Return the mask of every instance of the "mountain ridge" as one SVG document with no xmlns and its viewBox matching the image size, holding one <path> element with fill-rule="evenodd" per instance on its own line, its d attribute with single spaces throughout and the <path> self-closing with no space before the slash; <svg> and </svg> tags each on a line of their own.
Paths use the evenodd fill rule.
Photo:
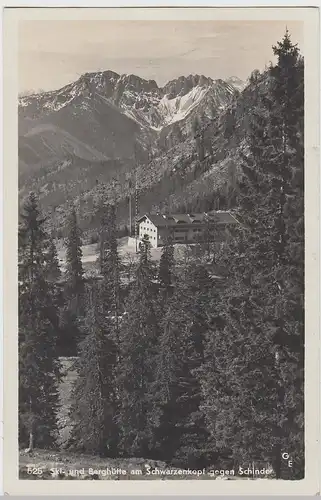
<svg viewBox="0 0 321 500">
<path fill-rule="evenodd" d="M 194 98 L 198 99 L 202 97 L 201 89 L 224 85 L 224 81 L 220 79 L 214 79 L 197 74 L 179 77 L 166 83 L 163 87 L 159 87 L 155 80 L 148 80 L 132 74 L 119 74 L 110 70 L 100 72 L 92 72 L 83 74 L 74 82 L 55 90 L 19 97 L 19 107 L 20 115 L 27 114 L 29 118 L 35 119 L 52 112 L 57 111 L 71 103 L 78 97 L 87 98 L 93 98 L 97 95 L 106 98 L 121 109 L 128 112 L 128 108 L 134 107 L 134 112 L 130 116 L 143 126 L 149 125 L 158 130 L 170 123 L 166 111 L 171 108 L 171 117 L 178 121 L 179 117 L 173 115 L 173 108 L 179 108 L 178 102 L 197 86 L 199 92 L 194 92 Z M 232 76 L 226 84 L 228 91 L 234 92 L 233 82 L 237 81 L 240 88 L 240 80 Z M 177 99 L 171 106 L 164 105 L 164 101 L 171 101 Z M 150 109 L 150 115 L 147 114 Z"/>
<path fill-rule="evenodd" d="M 119 80 L 139 81 L 151 85 L 151 87 L 161 90 L 170 90 L 177 82 L 201 80 L 201 82 L 208 81 L 212 82 L 217 81 L 225 81 L 236 84 L 243 88 L 247 84 L 236 76 L 231 76 L 225 79 L 219 78 L 215 79 L 201 75 L 191 73 L 187 76 L 181 75 L 167 82 L 162 86 L 157 84 L 156 80 L 150 79 L 146 79 L 137 75 L 128 73 L 118 73 L 112 70 L 106 70 L 102 71 L 84 72 L 78 79 L 68 83 L 58 88 L 45 91 L 40 90 L 38 91 L 27 91 L 19 94 L 19 105 L 26 105 L 23 101 L 36 96 L 43 95 L 47 95 L 60 92 L 65 89 L 72 87 L 78 82 L 82 82 L 92 78 L 100 79 L 109 76 L 111 81 L 121 79 Z"/>
<path fill-rule="evenodd" d="M 30 190 L 38 191 L 41 205 L 47 214 L 55 212 L 55 219 L 59 222 L 57 227 L 63 227 L 71 199 L 75 203 L 80 216 L 82 229 L 86 231 L 97 225 L 97 210 L 102 200 L 115 200 L 118 205 L 119 222 L 126 223 L 128 212 L 127 202 L 129 178 L 133 182 L 136 171 L 140 180 L 140 201 L 142 210 L 158 209 L 167 201 L 176 205 L 185 199 L 184 186 L 207 190 L 208 180 L 201 181 L 202 176 L 208 171 L 218 187 L 224 184 L 226 168 L 221 169 L 216 166 L 216 156 L 211 154 L 211 141 L 209 141 L 208 159 L 199 161 L 195 136 L 206 123 L 216 123 L 221 115 L 240 97 L 240 91 L 235 87 L 241 84 L 236 77 L 231 77 L 230 81 L 214 80 L 203 75 L 190 75 L 172 80 L 160 88 L 154 80 L 146 80 L 134 75 L 120 75 L 109 70 L 105 72 L 86 73 L 74 82 L 54 91 L 19 97 L 19 193 L 21 202 Z"/>
</svg>

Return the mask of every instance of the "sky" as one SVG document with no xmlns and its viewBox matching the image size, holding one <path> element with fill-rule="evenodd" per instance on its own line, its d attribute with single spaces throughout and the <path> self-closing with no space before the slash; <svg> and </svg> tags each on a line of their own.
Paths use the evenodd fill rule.
<svg viewBox="0 0 321 500">
<path fill-rule="evenodd" d="M 245 81 L 253 69 L 261 69 L 273 59 L 272 45 L 282 38 L 287 27 L 291 33 L 292 41 L 297 44 L 304 56 L 303 37 L 303 23 L 295 21 L 112 21 L 57 21 L 36 21 L 20 21 L 18 50 L 19 92 L 26 92 L 57 89 L 78 79 L 83 73 L 110 70 L 120 73 L 135 74 L 143 78 L 156 80 L 159 86 L 182 75 L 201 74 L 214 79 L 236 76 Z"/>
</svg>

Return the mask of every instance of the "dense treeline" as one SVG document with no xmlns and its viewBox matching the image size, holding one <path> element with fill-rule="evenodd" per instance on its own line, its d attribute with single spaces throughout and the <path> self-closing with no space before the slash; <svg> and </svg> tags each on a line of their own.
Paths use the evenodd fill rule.
<svg viewBox="0 0 321 500">
<path fill-rule="evenodd" d="M 67 263 L 62 281 L 53 240 L 43 229 L 45 222 L 39 212 L 35 195 L 31 194 L 24 208 L 19 233 L 19 344 L 20 378 L 19 402 L 20 442 L 22 446 L 53 447 L 57 436 L 58 388 L 60 372 L 57 350 L 67 334 L 78 341 L 78 377 L 73 389 L 70 417 L 73 427 L 68 445 L 70 449 L 98 453 L 103 456 L 137 456 L 160 459 L 186 467 L 226 466 L 235 467 L 252 463 L 271 464 L 277 478 L 298 479 L 304 476 L 304 155 L 303 117 L 304 89 L 303 60 L 287 34 L 273 49 L 278 62 L 262 75 L 255 71 L 250 78 L 255 89 L 251 114 L 247 120 L 247 144 L 240 167 L 241 175 L 231 180 L 233 201 L 240 223 L 223 245 L 215 244 L 215 225 L 205 242 L 186 252 L 184 260 L 176 263 L 171 238 L 164 245 L 159 266 L 152 262 L 148 238 L 141 242 L 137 262 L 129 284 L 121 282 L 125 270 L 118 254 L 116 216 L 114 206 L 102 207 L 99 240 L 99 262 L 101 279 L 91 285 L 85 282 L 81 261 L 81 242 L 75 210 L 71 207 L 67 242 Z M 211 209 L 228 202 L 229 192 L 218 201 L 213 198 L 202 202 Z M 293 468 L 285 467 L 280 458 L 285 449 L 293 458 Z"/>
</svg>

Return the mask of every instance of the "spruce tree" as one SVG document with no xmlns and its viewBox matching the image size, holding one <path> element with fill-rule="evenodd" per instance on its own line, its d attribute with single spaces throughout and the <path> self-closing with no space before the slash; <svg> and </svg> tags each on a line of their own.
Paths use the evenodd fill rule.
<svg viewBox="0 0 321 500">
<path fill-rule="evenodd" d="M 301 478 L 303 473 L 303 352 L 304 340 L 303 317 L 303 133 L 303 63 L 287 32 L 285 38 L 273 49 L 278 58 L 276 66 L 272 66 L 264 77 L 266 83 L 255 96 L 255 106 L 248 122 L 249 128 L 247 136 L 249 151 L 242 164 L 243 177 L 240 183 L 239 202 L 239 214 L 242 224 L 234 238 L 225 249 L 222 261 L 228 271 L 225 291 L 221 298 L 221 324 L 212 328 L 206 347 L 202 384 L 208 425 L 219 449 L 230 449 L 236 463 L 251 461 L 272 462 L 277 477 Z M 294 466 L 290 471 L 282 466 L 281 451 L 286 448 L 295 457 Z"/>
<path fill-rule="evenodd" d="M 272 95 L 276 104 L 272 114 L 271 127 L 274 138 L 278 133 L 278 141 L 275 148 L 275 162 L 278 166 L 277 175 L 278 182 L 276 196 L 278 207 L 273 233 L 275 244 L 275 256 L 276 264 L 273 278 L 277 286 L 277 291 L 270 301 L 270 310 L 274 317 L 271 327 L 274 332 L 274 343 L 277 357 L 276 367 L 279 380 L 280 394 L 278 403 L 280 410 L 280 419 L 275 438 L 275 443 L 278 450 L 283 449 L 287 442 L 294 460 L 292 478 L 303 478 L 304 470 L 304 135 L 303 131 L 304 121 L 304 65 L 297 46 L 292 44 L 289 33 L 287 30 L 283 39 L 272 49 L 277 58 L 277 63 L 270 71 L 272 79 Z M 279 464 L 279 475 L 284 474 Z"/>
<path fill-rule="evenodd" d="M 102 305 L 102 290 L 96 283 L 87 288 L 87 305 L 86 317 L 84 325 L 85 335 L 79 346 L 79 355 L 76 365 L 78 376 L 74 385 L 72 396 L 72 406 L 70 412 L 70 416 L 73 426 L 69 442 L 69 447 L 87 452 L 98 453 L 103 456 L 115 456 L 117 443 L 117 428 L 115 424 L 115 404 L 116 396 L 115 373 L 116 353 L 115 346 L 112 336 L 112 325 L 111 320 L 105 317 Z"/>
<path fill-rule="evenodd" d="M 61 271 L 60 269 L 58 257 L 57 250 L 53 236 L 52 235 L 49 239 L 48 256 L 48 277 L 51 281 L 55 283 L 56 282 L 61 278 Z"/>
<path fill-rule="evenodd" d="M 57 334 L 59 326 L 56 299 L 56 291 L 53 281 L 53 272 L 55 251 L 45 230 L 45 221 L 40 212 L 37 199 L 34 193 L 30 193 L 23 209 L 19 231 L 19 440 L 22 445 L 29 445 L 30 450 L 34 447 L 49 447 L 54 445 L 57 435 L 57 412 L 59 407 L 58 384 L 60 377 L 60 367 L 56 348 Z"/>
<path fill-rule="evenodd" d="M 156 375 L 154 389 L 155 410 L 154 415 L 155 421 L 155 441 L 158 454 L 164 460 L 174 461 L 182 466 L 201 467 L 206 465 L 208 458 L 207 444 L 209 435 L 206 429 L 204 414 L 200 409 L 201 401 L 201 391 L 197 373 L 203 361 L 204 335 L 208 328 L 208 321 L 207 312 L 212 286 L 208 275 L 203 267 L 193 261 L 188 266 L 187 279 L 178 283 L 174 294 L 168 303 L 161 325 L 161 332 L 159 344 L 159 350 L 156 360 Z"/>
<path fill-rule="evenodd" d="M 48 279 L 51 283 L 53 294 L 52 301 L 58 312 L 59 318 L 59 327 L 57 333 L 57 352 L 59 356 L 75 355 L 75 347 L 76 341 L 72 342 L 73 337 L 72 334 L 72 330 L 68 328 L 73 325 L 66 325 L 66 320 L 67 316 L 66 309 L 66 300 L 62 283 L 62 275 L 59 263 L 55 241 L 52 235 L 49 241 L 48 254 Z M 67 326 L 68 333 L 65 331 Z"/>
<path fill-rule="evenodd" d="M 157 344 L 159 329 L 155 300 L 156 294 L 154 287 L 155 269 L 151 259 L 149 238 L 144 236 L 139 249 L 139 260 L 136 270 L 134 282 L 125 306 L 125 317 L 121 325 L 121 345 L 120 360 L 117 370 L 117 386 L 119 390 L 119 396 L 120 406 L 117 420 L 120 428 L 121 436 L 121 446 L 123 453 L 132 456 L 149 456 L 153 447 L 153 438 L 152 417 L 153 407 L 152 386 L 154 379 L 154 363 L 157 350 Z"/>
<path fill-rule="evenodd" d="M 246 284 L 246 280 L 235 274 L 234 266 L 229 281 L 218 302 L 219 318 L 215 320 L 207 333 L 207 340 L 204 355 L 204 363 L 200 372 L 200 381 L 203 393 L 203 408 L 207 418 L 207 425 L 215 443 L 214 452 L 221 454 L 228 450 L 232 455 L 235 468 L 243 464 L 250 464 L 254 461 L 268 464 L 271 457 L 271 437 L 275 427 L 274 423 L 276 416 L 273 409 L 277 402 L 277 377 L 274 367 L 274 355 L 271 337 L 265 333 L 267 317 L 264 307 L 267 289 L 258 283 Z M 244 268 L 239 274 L 246 272 L 246 266 L 251 263 L 243 256 Z M 236 253 L 240 249 L 235 247 Z M 232 251 L 228 256 L 232 258 Z"/>
<path fill-rule="evenodd" d="M 114 338 L 117 345 L 119 341 L 119 320 L 121 303 L 120 296 L 120 278 L 121 264 L 118 252 L 116 218 L 115 208 L 112 204 L 103 208 L 103 212 L 101 220 L 100 237 L 99 245 L 100 255 L 99 260 L 101 273 L 103 277 L 102 286 L 102 304 L 105 316 L 113 316 L 114 326 Z"/>
<path fill-rule="evenodd" d="M 80 230 L 78 226 L 76 211 L 74 206 L 72 205 L 67 225 L 66 252 L 66 267 L 65 274 L 66 288 L 65 293 L 69 300 L 69 308 L 77 315 L 83 316 L 84 310 L 84 279 L 83 275 L 84 273 L 82 263 L 82 251 L 81 246 L 82 246 Z"/>
<path fill-rule="evenodd" d="M 77 223 L 77 217 L 75 208 L 72 204 L 67 224 L 66 253 L 66 266 L 64 276 L 64 296 L 65 302 L 61 317 L 62 335 L 64 347 L 64 354 L 69 355 L 76 355 L 77 344 L 81 334 L 81 328 L 85 311 L 85 305 L 84 298 L 85 288 L 84 273 L 82 263 L 82 255 L 80 230 Z"/>
</svg>

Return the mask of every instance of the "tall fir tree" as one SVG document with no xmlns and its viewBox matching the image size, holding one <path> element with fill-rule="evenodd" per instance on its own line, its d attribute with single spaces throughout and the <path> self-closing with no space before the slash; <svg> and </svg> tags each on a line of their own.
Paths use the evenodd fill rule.
<svg viewBox="0 0 321 500">
<path fill-rule="evenodd" d="M 277 286 L 277 292 L 270 300 L 270 310 L 274 317 L 272 324 L 274 335 L 273 339 L 276 351 L 276 367 L 279 380 L 280 394 L 278 402 L 281 416 L 275 437 L 277 449 L 281 451 L 288 442 L 294 461 L 293 479 L 303 477 L 304 471 L 304 64 L 297 46 L 292 44 L 288 29 L 282 41 L 272 48 L 278 63 L 270 69 L 272 80 L 272 95 L 276 105 L 272 114 L 271 127 L 273 135 L 279 134 L 276 154 L 280 171 L 278 171 L 278 209 L 274 229 L 276 267 L 273 278 Z M 285 474 L 278 463 L 279 475 Z"/>
<path fill-rule="evenodd" d="M 103 277 L 102 286 L 102 305 L 105 312 L 105 316 L 109 315 L 113 317 L 114 327 L 114 340 L 117 345 L 119 342 L 119 324 L 121 304 L 121 290 L 120 281 L 121 263 L 118 251 L 117 237 L 116 218 L 115 205 L 110 205 L 103 208 L 101 222 L 99 248 L 100 254 L 99 256 L 100 270 Z"/>
<path fill-rule="evenodd" d="M 48 253 L 48 262 L 47 266 L 48 278 L 54 291 L 53 298 L 53 304 L 57 309 L 59 317 L 59 327 L 57 333 L 57 352 L 59 356 L 75 355 L 75 342 L 73 346 L 70 340 L 72 337 L 70 329 L 67 336 L 65 323 L 66 317 L 66 301 L 61 279 L 62 277 L 57 251 L 54 238 L 52 234 L 49 240 Z"/>
<path fill-rule="evenodd" d="M 45 230 L 45 219 L 41 216 L 36 195 L 31 192 L 23 208 L 19 230 L 19 440 L 21 445 L 28 445 L 31 450 L 34 446 L 49 447 L 55 445 L 58 430 L 56 418 L 59 406 L 58 384 L 60 377 L 60 366 L 57 354 L 56 344 L 59 325 L 58 318 L 56 289 L 53 281 L 58 273 L 55 258 L 56 254 L 53 244 Z"/>
<path fill-rule="evenodd" d="M 82 247 L 81 234 L 78 225 L 76 211 L 74 205 L 72 205 L 67 223 L 67 235 L 65 244 L 66 248 L 66 266 L 64 276 L 64 295 L 65 303 L 61 315 L 62 335 L 64 339 L 64 355 L 76 355 L 78 341 L 81 336 L 82 327 L 85 311 L 85 302 L 84 298 L 85 292 L 85 286 L 84 273 L 82 263 Z"/>
<path fill-rule="evenodd" d="M 55 241 L 53 235 L 49 238 L 48 255 L 48 264 L 47 262 L 48 270 L 48 279 L 55 283 L 61 278 L 61 273 Z"/>
<path fill-rule="evenodd" d="M 209 435 L 206 429 L 204 414 L 201 409 L 201 390 L 197 374 L 203 360 L 204 335 L 208 328 L 208 316 L 207 309 L 212 288 L 212 284 L 203 266 L 194 261 L 188 263 L 187 279 L 177 283 L 175 293 L 168 302 L 164 316 L 161 323 L 161 330 L 158 353 L 155 364 L 156 374 L 153 393 L 155 405 L 154 418 L 155 448 L 161 459 L 174 461 L 181 466 L 202 467 L 206 465 L 209 459 L 207 446 Z"/>
<path fill-rule="evenodd" d="M 122 322 L 121 329 L 121 352 L 120 361 L 117 368 L 117 386 L 119 390 L 120 405 L 118 418 L 121 434 L 121 446 L 123 453 L 132 456 L 143 456 L 148 458 L 153 448 L 153 430 L 152 421 L 153 403 L 152 386 L 154 378 L 154 362 L 156 354 L 159 329 L 157 313 L 155 302 L 156 294 L 154 287 L 155 269 L 151 259 L 149 237 L 144 237 L 140 245 L 139 254 L 139 260 L 136 271 L 134 282 L 125 306 L 125 318 Z"/>
<path fill-rule="evenodd" d="M 278 59 L 265 75 L 265 84 L 255 96 L 255 105 L 249 123 L 248 138 L 249 154 L 244 158 L 239 197 L 241 226 L 236 237 L 229 243 L 222 260 L 229 272 L 226 291 L 221 298 L 221 313 L 223 324 L 214 328 L 208 338 L 202 382 L 208 425 L 219 449 L 230 448 L 236 464 L 245 460 L 271 461 L 277 477 L 289 478 L 288 468 L 282 467 L 281 453 L 284 448 L 290 449 L 295 464 L 291 471 L 291 478 L 300 478 L 304 474 L 303 423 L 303 361 L 304 357 L 303 266 L 304 237 L 303 226 L 303 65 L 297 49 L 286 32 L 285 38 L 273 49 Z"/>
<path fill-rule="evenodd" d="M 117 451 L 117 427 L 115 423 L 115 406 L 116 396 L 115 373 L 116 355 L 115 344 L 112 337 L 112 325 L 111 320 L 105 317 L 102 303 L 103 297 L 102 290 L 96 283 L 87 288 L 87 305 L 86 317 L 84 325 L 85 335 L 79 346 L 79 356 L 75 366 L 78 373 L 74 386 L 71 399 L 72 405 L 69 413 L 73 426 L 68 446 L 73 449 L 94 453 L 98 453 L 102 456 L 115 456 Z"/>
<path fill-rule="evenodd" d="M 84 273 L 82 263 L 82 247 L 81 235 L 77 220 L 76 211 L 74 205 L 72 205 L 68 221 L 68 228 L 66 242 L 66 267 L 65 274 L 66 288 L 65 292 L 70 302 L 70 306 L 71 310 L 82 317 L 84 313 Z"/>
</svg>

